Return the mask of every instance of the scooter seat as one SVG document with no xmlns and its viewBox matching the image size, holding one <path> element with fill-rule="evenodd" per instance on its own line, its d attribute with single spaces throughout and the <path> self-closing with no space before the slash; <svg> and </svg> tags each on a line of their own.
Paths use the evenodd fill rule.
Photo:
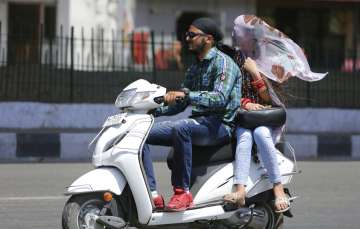
<svg viewBox="0 0 360 229">
<path fill-rule="evenodd" d="M 235 148 L 235 144 L 231 143 L 229 143 L 225 145 L 213 146 L 193 146 L 192 157 L 192 167 L 206 166 L 211 165 L 220 164 L 228 162 L 232 162 L 234 160 Z M 170 170 L 172 167 L 174 153 L 172 149 L 169 153 L 167 159 L 167 163 Z"/>
</svg>

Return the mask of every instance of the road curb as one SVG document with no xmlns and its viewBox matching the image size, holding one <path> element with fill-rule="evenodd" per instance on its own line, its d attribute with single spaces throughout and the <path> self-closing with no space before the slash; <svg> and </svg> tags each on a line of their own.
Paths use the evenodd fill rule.
<svg viewBox="0 0 360 229">
<path fill-rule="evenodd" d="M 2 153 L 0 156 L 0 161 L 22 161 L 26 162 L 55 161 L 73 162 L 90 161 L 92 155 L 88 147 L 88 145 L 92 138 L 96 136 L 96 132 L 82 133 L 35 133 L 27 132 L 25 133 L 0 133 L 0 149 Z M 328 134 L 292 134 L 285 135 L 285 141 L 289 142 L 295 150 L 297 159 L 328 159 L 335 158 L 360 159 L 360 135 Z M 166 147 L 152 146 L 151 152 L 154 160 L 165 160 L 170 147 Z M 289 150 L 285 147 L 285 154 L 290 155 Z"/>
</svg>

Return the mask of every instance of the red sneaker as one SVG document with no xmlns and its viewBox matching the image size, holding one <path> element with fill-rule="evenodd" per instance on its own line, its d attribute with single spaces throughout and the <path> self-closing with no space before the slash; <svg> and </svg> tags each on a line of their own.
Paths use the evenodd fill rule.
<svg viewBox="0 0 360 229">
<path fill-rule="evenodd" d="M 174 188 L 174 194 L 170 200 L 166 208 L 168 211 L 184 211 L 189 208 L 193 206 L 193 198 L 191 193 L 190 192 L 186 192 L 182 189 L 178 188 Z"/>
<path fill-rule="evenodd" d="M 153 197 L 153 201 L 155 206 L 155 209 L 164 209 L 164 204 L 165 206 L 164 201 L 164 199 L 162 195 L 158 195 L 155 197 Z"/>
</svg>

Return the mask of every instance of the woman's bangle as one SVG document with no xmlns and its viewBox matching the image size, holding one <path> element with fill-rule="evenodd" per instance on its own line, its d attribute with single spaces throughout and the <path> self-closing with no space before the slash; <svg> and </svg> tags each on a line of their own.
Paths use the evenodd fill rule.
<svg viewBox="0 0 360 229">
<path fill-rule="evenodd" d="M 266 85 L 264 81 L 261 79 L 251 82 L 252 86 L 259 91 L 260 90 L 264 90 L 263 88 L 267 89 L 266 88 Z"/>
<path fill-rule="evenodd" d="M 247 110 L 246 107 L 247 104 L 251 102 L 252 101 L 248 98 L 241 98 L 241 106 L 242 108 Z"/>
<path fill-rule="evenodd" d="M 267 89 L 266 85 L 265 84 L 259 88 L 257 88 L 258 92 L 260 93 L 266 91 Z"/>
</svg>

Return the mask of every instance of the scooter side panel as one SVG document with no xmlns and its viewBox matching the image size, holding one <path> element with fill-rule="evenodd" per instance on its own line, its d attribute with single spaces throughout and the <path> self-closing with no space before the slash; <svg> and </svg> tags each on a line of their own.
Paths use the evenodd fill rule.
<svg viewBox="0 0 360 229">
<path fill-rule="evenodd" d="M 104 191 L 109 191 L 117 195 L 121 194 L 127 182 L 125 178 L 122 173 L 118 170 L 114 168 L 108 167 L 104 167 L 102 168 L 98 168 L 86 173 L 74 181 L 67 189 L 66 195 L 71 195 L 75 194 L 84 193 Z"/>
<path fill-rule="evenodd" d="M 233 163 L 229 163 L 219 170 L 204 183 L 194 197 L 194 204 L 197 205 L 210 202 L 213 201 L 221 200 L 223 197 L 225 193 L 229 193 L 231 191 L 233 183 Z"/>
<path fill-rule="evenodd" d="M 142 224 L 147 224 L 150 220 L 153 208 L 152 204 L 145 180 L 146 179 L 146 175 L 142 173 L 141 164 L 139 160 L 139 153 L 150 129 L 154 119 L 149 115 L 133 115 L 126 118 L 126 122 L 132 124 L 128 132 L 124 138 L 112 148 L 109 151 L 109 156 L 103 157 L 107 159 L 101 162 L 105 165 L 109 165 L 116 166 L 124 175 L 129 185 L 135 201 L 138 214 L 139 222 Z"/>
<path fill-rule="evenodd" d="M 224 199 L 223 198 L 224 194 L 232 192 L 234 187 L 233 185 L 234 171 L 234 162 L 228 164 L 218 171 L 205 182 L 200 189 L 194 196 L 194 202 L 196 205 Z M 248 179 L 246 189 L 248 198 L 256 195 L 267 190 L 271 189 L 273 185 L 272 185 L 267 177 L 267 172 L 260 163 L 254 163 L 252 160 L 251 162 Z M 285 174 L 293 172 L 294 167 L 294 163 L 285 157 L 280 153 L 277 154 L 279 168 L 281 174 Z M 282 184 L 287 184 L 291 181 L 291 176 L 282 176 Z"/>
<path fill-rule="evenodd" d="M 235 162 L 228 164 L 218 171 L 203 184 L 201 188 L 196 194 L 194 198 L 194 203 L 198 205 L 199 204 L 207 203 L 209 202 L 223 200 L 223 196 L 228 193 L 232 192 L 234 187 L 233 183 L 234 177 L 234 170 Z M 255 182 L 260 179 L 266 172 L 261 166 L 260 164 L 256 164 L 253 162 L 251 162 L 249 174 L 247 184 L 247 196 L 250 197 L 256 194 L 251 192 L 254 187 L 260 185 Z M 263 185 L 262 184 L 255 190 L 262 192 L 271 189 L 270 182 L 268 186 L 267 184 Z"/>
</svg>

